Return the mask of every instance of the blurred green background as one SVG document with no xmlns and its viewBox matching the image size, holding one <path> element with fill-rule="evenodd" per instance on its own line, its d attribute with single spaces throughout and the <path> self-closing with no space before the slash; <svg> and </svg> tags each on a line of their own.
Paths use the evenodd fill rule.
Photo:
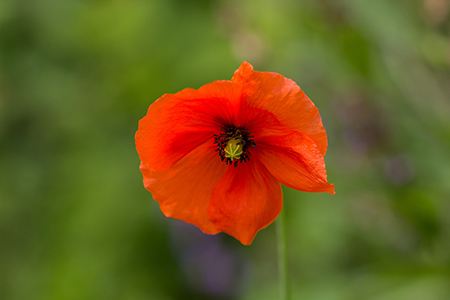
<svg viewBox="0 0 450 300">
<path fill-rule="evenodd" d="M 331 140 L 327 160 L 330 181 L 336 184 L 336 197 L 285 190 L 290 270 L 293 299 L 328 299 L 421 300 L 450 299 L 450 0 L 221 0 L 0 0 L 0 300 L 69 299 L 277 299 L 276 247 L 274 225 L 259 233 L 252 247 L 244 247 L 227 236 L 206 237 L 190 226 L 164 218 L 142 185 L 133 138 L 137 123 L 151 103 L 162 94 L 200 85 L 218 79 L 229 79 L 242 60 L 250 60 L 257 70 L 277 71 L 297 81 L 320 109 Z"/>
</svg>

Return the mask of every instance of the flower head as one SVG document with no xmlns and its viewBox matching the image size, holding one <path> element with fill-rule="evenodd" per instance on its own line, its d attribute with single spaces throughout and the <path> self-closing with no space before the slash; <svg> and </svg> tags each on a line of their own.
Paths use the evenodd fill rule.
<svg viewBox="0 0 450 300">
<path fill-rule="evenodd" d="M 280 183 L 300 191 L 334 193 L 334 186 L 327 181 L 324 157 L 327 147 L 327 137 L 318 109 L 296 83 L 274 72 L 256 72 L 248 62 L 244 62 L 235 73 L 231 80 L 214 81 L 196 90 L 188 88 L 174 94 L 165 94 L 150 106 L 146 116 L 141 119 L 135 137 L 137 150 L 141 160 L 141 169 L 145 188 L 150 191 L 165 216 L 191 223 L 207 234 L 227 233 L 246 245 L 251 244 L 257 232 L 273 222 L 282 208 L 282 195 Z"/>
</svg>

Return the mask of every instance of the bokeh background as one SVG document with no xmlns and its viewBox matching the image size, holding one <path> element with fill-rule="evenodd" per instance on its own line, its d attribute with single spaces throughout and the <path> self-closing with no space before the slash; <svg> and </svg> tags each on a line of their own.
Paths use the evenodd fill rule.
<svg viewBox="0 0 450 300">
<path fill-rule="evenodd" d="M 274 225 L 259 233 L 252 247 L 245 247 L 225 235 L 206 237 L 190 226 L 165 218 L 142 185 L 133 138 L 137 123 L 151 103 L 162 94 L 200 85 L 218 79 L 228 79 L 244 58 L 261 70 L 277 71 L 297 81 L 320 109 L 331 140 L 327 160 L 330 181 L 336 184 L 337 195 L 307 194 L 285 189 L 289 260 L 293 299 L 450 300 L 450 0 L 219 0 L 0 0 L 0 300 L 127 299 L 277 299 L 277 269 Z"/>
</svg>

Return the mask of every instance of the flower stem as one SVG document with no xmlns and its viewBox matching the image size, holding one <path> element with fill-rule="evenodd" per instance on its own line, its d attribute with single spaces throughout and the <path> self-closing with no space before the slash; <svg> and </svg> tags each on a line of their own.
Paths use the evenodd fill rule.
<svg viewBox="0 0 450 300">
<path fill-rule="evenodd" d="M 285 234 L 285 213 L 282 211 L 280 214 L 276 223 L 277 225 L 276 227 L 278 255 L 278 267 L 280 291 L 280 300 L 290 300 L 289 293 L 289 289 L 287 265 L 286 237 Z"/>
</svg>

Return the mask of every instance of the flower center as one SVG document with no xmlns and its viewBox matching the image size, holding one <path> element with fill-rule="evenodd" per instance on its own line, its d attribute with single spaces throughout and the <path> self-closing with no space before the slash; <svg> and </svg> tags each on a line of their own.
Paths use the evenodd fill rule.
<svg viewBox="0 0 450 300">
<path fill-rule="evenodd" d="M 237 167 L 239 162 L 242 163 L 248 161 L 250 157 L 249 148 L 256 145 L 250 133 L 247 129 L 241 127 L 237 127 L 232 125 L 224 126 L 220 134 L 214 135 L 214 142 L 217 146 L 217 149 L 220 159 L 228 165 L 233 165 Z"/>
</svg>

